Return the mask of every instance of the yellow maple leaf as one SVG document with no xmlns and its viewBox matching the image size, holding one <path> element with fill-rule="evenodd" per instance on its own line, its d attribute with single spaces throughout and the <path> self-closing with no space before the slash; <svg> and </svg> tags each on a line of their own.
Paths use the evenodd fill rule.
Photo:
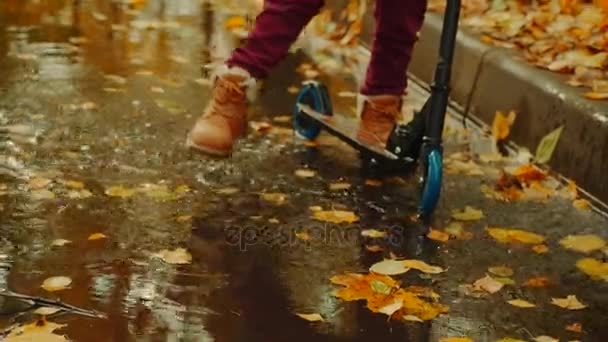
<svg viewBox="0 0 608 342">
<path fill-rule="evenodd" d="M 546 238 L 541 235 L 518 229 L 489 228 L 487 228 L 487 233 L 491 236 L 496 240 L 502 243 L 513 243 L 536 244 L 540 244 L 544 242 Z"/>
<path fill-rule="evenodd" d="M 359 220 L 358 216 L 354 214 L 355 213 L 350 211 L 336 210 L 331 210 L 327 211 L 317 211 L 313 213 L 313 218 L 317 220 L 326 222 L 335 223 L 353 223 Z"/>
<path fill-rule="evenodd" d="M 603 262 L 599 260 L 591 258 L 584 258 L 577 261 L 576 266 L 584 273 L 595 279 L 601 279 L 608 282 L 608 262 Z"/>
<path fill-rule="evenodd" d="M 559 241 L 560 245 L 567 249 L 577 251 L 577 252 L 588 253 L 604 248 L 606 246 L 606 242 L 600 237 L 596 235 L 592 234 L 584 234 L 580 235 L 569 235 Z"/>
</svg>

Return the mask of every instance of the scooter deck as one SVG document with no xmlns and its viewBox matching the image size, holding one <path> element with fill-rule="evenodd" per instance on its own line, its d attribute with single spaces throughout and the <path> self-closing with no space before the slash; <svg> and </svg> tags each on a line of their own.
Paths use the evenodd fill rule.
<svg viewBox="0 0 608 342">
<path fill-rule="evenodd" d="M 300 113 L 313 120 L 320 125 L 331 134 L 336 136 L 350 145 L 354 148 L 362 152 L 367 152 L 379 157 L 385 158 L 392 161 L 396 161 L 400 158 L 393 153 L 378 145 L 371 144 L 360 139 L 357 134 L 359 121 L 347 117 L 343 115 L 325 115 L 317 112 L 307 105 L 299 103 L 297 106 Z"/>
</svg>

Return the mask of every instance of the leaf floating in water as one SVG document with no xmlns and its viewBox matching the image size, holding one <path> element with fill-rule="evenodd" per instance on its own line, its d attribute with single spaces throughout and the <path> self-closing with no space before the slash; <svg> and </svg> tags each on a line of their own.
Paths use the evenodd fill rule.
<svg viewBox="0 0 608 342">
<path fill-rule="evenodd" d="M 589 253 L 598 250 L 600 250 L 606 246 L 606 242 L 600 237 L 596 235 L 592 234 L 586 234 L 582 235 L 569 235 L 561 240 L 559 241 L 560 245 L 567 249 L 579 252 L 585 253 Z"/>
<path fill-rule="evenodd" d="M 163 250 L 159 252 L 154 254 L 153 256 L 161 259 L 165 262 L 169 264 L 175 264 L 179 265 L 184 264 L 190 264 L 192 261 L 192 257 L 190 253 L 186 249 L 182 248 L 178 248 L 172 251 L 168 250 Z"/>
<path fill-rule="evenodd" d="M 536 305 L 527 301 L 520 299 L 514 299 L 516 300 L 511 300 L 507 301 L 508 304 L 521 308 L 531 308 L 536 307 Z"/>
<path fill-rule="evenodd" d="M 53 332 L 66 326 L 51 322 L 47 322 L 43 315 L 43 317 L 37 321 L 24 326 L 17 327 L 11 330 L 3 341 L 6 342 L 67 342 L 68 340 L 64 336 L 55 334 Z"/>
<path fill-rule="evenodd" d="M 376 238 L 382 238 L 386 236 L 387 235 L 386 232 L 377 230 L 375 229 L 369 229 L 361 231 L 361 235 L 365 237 Z"/>
<path fill-rule="evenodd" d="M 323 317 L 319 314 L 318 313 L 308 314 L 296 313 L 296 315 L 303 319 L 308 321 L 311 322 L 320 322 L 324 321 Z"/>
<path fill-rule="evenodd" d="M 402 260 L 403 264 L 407 267 L 413 269 L 415 269 L 424 273 L 431 274 L 436 274 L 443 273 L 444 271 L 441 267 L 435 266 L 430 265 L 422 261 L 418 260 Z"/>
<path fill-rule="evenodd" d="M 239 189 L 234 187 L 227 187 L 225 188 L 218 189 L 217 188 L 216 193 L 226 195 L 231 195 L 239 192 Z"/>
<path fill-rule="evenodd" d="M 446 233 L 439 230 L 431 229 L 430 230 L 427 235 L 429 239 L 441 242 L 446 242 L 450 239 L 450 235 Z"/>
<path fill-rule="evenodd" d="M 396 297 L 398 298 L 395 298 L 393 303 L 388 304 L 379 308 L 377 312 L 382 313 L 390 317 L 396 312 L 402 308 L 403 306 L 403 300 L 404 299 Z"/>
<path fill-rule="evenodd" d="M 81 190 L 72 190 L 67 193 L 67 197 L 71 199 L 83 199 L 92 197 L 93 195 L 89 190 L 83 189 Z"/>
<path fill-rule="evenodd" d="M 93 241 L 98 240 L 105 239 L 108 237 L 105 234 L 101 233 L 92 233 L 88 238 L 89 241 Z"/>
<path fill-rule="evenodd" d="M 407 267 L 403 261 L 397 260 L 386 259 L 382 261 L 377 263 L 376 263 L 370 267 L 369 271 L 372 272 L 383 275 L 397 275 L 405 273 L 409 271 L 411 267 Z"/>
<path fill-rule="evenodd" d="M 124 187 L 125 186 L 113 186 L 107 189 L 106 188 L 105 194 L 111 197 L 115 197 L 126 198 L 131 197 L 136 194 L 136 190 Z"/>
<path fill-rule="evenodd" d="M 353 223 L 358 221 L 359 219 L 357 215 L 350 211 L 334 210 L 330 211 L 317 211 L 313 213 L 313 218 L 317 220 L 327 222 L 339 224 L 337 223 Z"/>
<path fill-rule="evenodd" d="M 491 277 L 486 275 L 485 277 L 477 280 L 473 285 L 474 289 L 481 290 L 491 294 L 495 293 L 499 291 L 503 288 L 504 285 L 500 282 L 497 281 Z"/>
<path fill-rule="evenodd" d="M 334 191 L 342 191 L 347 190 L 351 188 L 351 184 L 343 182 L 339 182 L 337 183 L 333 183 L 329 184 L 329 190 Z"/>
<path fill-rule="evenodd" d="M 72 243 L 72 241 L 64 239 L 56 239 L 51 242 L 51 245 L 57 247 L 61 247 Z"/>
<path fill-rule="evenodd" d="M 382 185 L 382 181 L 374 179 L 369 179 L 365 180 L 365 186 L 376 187 L 381 187 Z"/>
<path fill-rule="evenodd" d="M 551 303 L 562 308 L 570 310 L 580 310 L 586 308 L 587 306 L 580 302 L 576 296 L 574 295 L 569 295 L 565 298 L 552 298 Z"/>
<path fill-rule="evenodd" d="M 467 206 L 462 210 L 456 210 L 452 211 L 452 217 L 457 220 L 462 221 L 477 221 L 483 218 L 484 216 L 482 211 L 469 206 Z"/>
<path fill-rule="evenodd" d="M 603 262 L 599 260 L 590 258 L 584 258 L 577 261 L 576 265 L 578 269 L 589 276 L 594 279 L 600 279 L 608 282 L 608 262 Z"/>
<path fill-rule="evenodd" d="M 532 250 L 537 254 L 544 254 L 548 252 L 549 250 L 548 246 L 544 244 L 533 245 Z"/>
<path fill-rule="evenodd" d="M 486 228 L 489 235 L 499 242 L 504 243 L 512 243 L 535 244 L 540 244 L 544 242 L 546 238 L 541 235 L 518 229 L 489 228 Z"/>
<path fill-rule="evenodd" d="M 577 333 L 581 333 L 582 331 L 582 327 L 581 323 L 574 323 L 565 327 L 566 330 L 569 331 Z"/>
<path fill-rule="evenodd" d="M 549 278 L 545 277 L 535 277 L 529 279 L 525 282 L 523 286 L 525 287 L 538 288 L 542 288 L 547 287 L 550 283 L 550 282 Z"/>
<path fill-rule="evenodd" d="M 69 288 L 72 282 L 72 279 L 68 277 L 62 276 L 58 276 L 54 277 L 51 277 L 46 279 L 41 286 L 44 290 L 51 292 L 63 290 Z"/>
<path fill-rule="evenodd" d="M 315 176 L 316 174 L 317 173 L 313 170 L 307 169 L 298 169 L 300 170 L 296 170 L 294 173 L 297 177 L 304 178 L 311 178 Z"/>
<path fill-rule="evenodd" d="M 272 203 L 276 205 L 281 205 L 285 203 L 287 199 L 287 195 L 280 193 L 263 193 L 259 195 L 261 196 L 261 198 L 266 201 Z"/>
<path fill-rule="evenodd" d="M 487 270 L 491 273 L 500 277 L 511 277 L 514 273 L 513 269 L 510 268 L 505 266 L 494 266 L 496 267 L 491 267 Z"/>
</svg>

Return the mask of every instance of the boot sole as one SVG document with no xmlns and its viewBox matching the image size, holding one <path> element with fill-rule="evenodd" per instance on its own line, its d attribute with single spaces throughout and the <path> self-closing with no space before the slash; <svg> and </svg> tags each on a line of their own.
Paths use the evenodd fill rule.
<svg viewBox="0 0 608 342">
<path fill-rule="evenodd" d="M 190 137 L 188 137 L 186 141 L 186 147 L 200 153 L 213 156 L 220 157 L 229 157 L 232 151 L 230 150 L 223 150 L 215 149 L 199 145 L 197 145 L 192 141 Z"/>
</svg>

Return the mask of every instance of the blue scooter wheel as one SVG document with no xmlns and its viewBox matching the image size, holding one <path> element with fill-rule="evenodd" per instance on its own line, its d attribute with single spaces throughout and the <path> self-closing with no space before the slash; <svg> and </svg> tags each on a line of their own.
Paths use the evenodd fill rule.
<svg viewBox="0 0 608 342">
<path fill-rule="evenodd" d="M 442 184 L 443 166 L 442 154 L 439 149 L 435 149 L 429 152 L 424 162 L 422 163 L 424 168 L 423 173 L 423 180 L 420 207 L 420 214 L 422 218 L 429 219 L 436 207 L 438 203 L 440 196 Z"/>
<path fill-rule="evenodd" d="M 306 82 L 298 95 L 296 104 L 293 110 L 293 122 L 296 134 L 300 137 L 309 140 L 314 140 L 320 133 L 321 129 L 321 125 L 317 123 L 299 110 L 298 105 L 299 104 L 307 105 L 315 111 L 322 114 L 328 115 L 332 115 L 332 107 L 327 88 L 323 85 L 317 82 L 312 81 L 310 82 Z"/>
</svg>

